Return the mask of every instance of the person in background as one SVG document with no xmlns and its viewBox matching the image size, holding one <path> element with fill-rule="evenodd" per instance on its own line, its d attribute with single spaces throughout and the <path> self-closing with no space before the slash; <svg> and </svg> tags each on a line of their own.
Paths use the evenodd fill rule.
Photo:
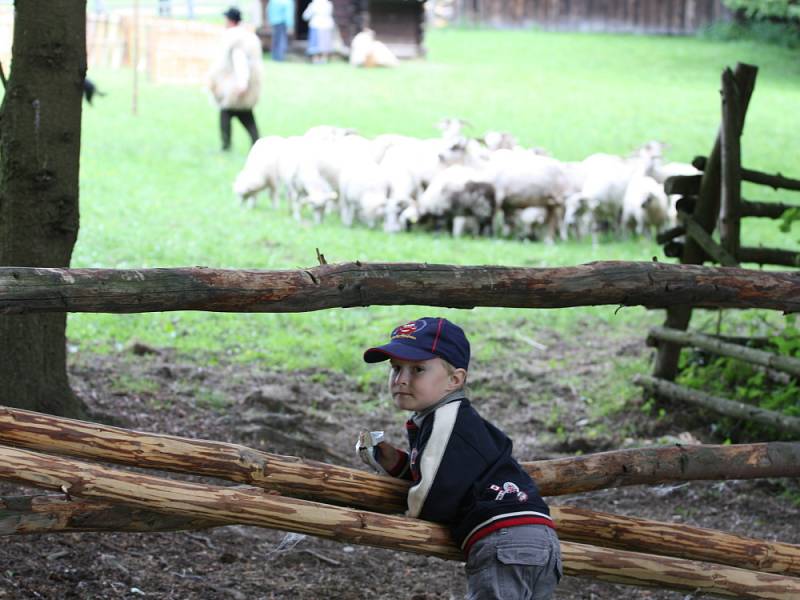
<svg viewBox="0 0 800 600">
<path fill-rule="evenodd" d="M 236 7 L 231 7 L 222 15 L 227 19 L 222 51 L 212 68 L 209 78 L 209 87 L 212 95 L 220 110 L 220 126 L 223 152 L 231 148 L 231 122 L 234 117 L 238 119 L 250 135 L 253 144 L 258 140 L 259 134 L 254 115 L 253 110 L 259 99 L 261 89 L 262 71 L 262 50 L 260 41 L 254 33 L 241 25 L 242 14 Z"/>
<path fill-rule="evenodd" d="M 335 23 L 333 17 L 333 6 L 331 0 L 312 0 L 302 14 L 303 19 L 309 22 L 309 32 L 307 52 L 314 64 L 327 62 L 332 49 Z"/>
<path fill-rule="evenodd" d="M 288 33 L 294 29 L 294 12 L 295 8 L 293 0 L 270 0 L 267 7 L 268 19 L 272 32 L 271 56 L 274 61 L 283 61 L 288 47 Z"/>
</svg>

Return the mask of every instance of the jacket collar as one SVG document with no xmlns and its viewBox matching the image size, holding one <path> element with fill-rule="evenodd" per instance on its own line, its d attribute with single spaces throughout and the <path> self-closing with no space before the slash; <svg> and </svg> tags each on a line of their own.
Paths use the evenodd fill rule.
<svg viewBox="0 0 800 600">
<path fill-rule="evenodd" d="M 428 415 L 434 412 L 440 407 L 453 401 L 465 399 L 466 396 L 462 388 L 446 395 L 436 403 L 419 412 L 413 413 L 410 420 L 418 427 L 420 427 L 422 423 Z"/>
</svg>

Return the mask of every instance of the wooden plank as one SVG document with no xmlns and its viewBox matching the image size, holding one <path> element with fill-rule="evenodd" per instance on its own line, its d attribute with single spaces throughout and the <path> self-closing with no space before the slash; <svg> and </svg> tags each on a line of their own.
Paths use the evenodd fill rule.
<svg viewBox="0 0 800 600">
<path fill-rule="evenodd" d="M 307 312 L 338 307 L 381 305 L 417 305 L 468 308 L 479 306 L 546 308 L 592 305 L 611 305 L 663 307 L 686 303 L 705 308 L 760 308 L 792 312 L 800 311 L 800 278 L 795 271 L 766 271 L 646 262 L 609 261 L 559 268 L 476 267 L 411 263 L 341 263 L 294 270 L 251 271 L 198 268 L 174 269 L 60 269 L 0 266 L 0 313 L 13 314 L 44 312 L 93 312 L 126 313 L 186 310 L 203 310 L 221 312 Z"/>
<path fill-rule="evenodd" d="M 740 345 L 727 343 L 713 337 L 707 336 L 696 332 L 675 330 L 662 327 L 655 327 L 650 329 L 649 336 L 658 340 L 667 341 L 685 346 L 694 346 L 722 356 L 732 357 L 750 363 L 788 373 L 800 378 L 800 360 L 786 356 L 777 355 L 773 353 L 750 348 Z"/>
</svg>

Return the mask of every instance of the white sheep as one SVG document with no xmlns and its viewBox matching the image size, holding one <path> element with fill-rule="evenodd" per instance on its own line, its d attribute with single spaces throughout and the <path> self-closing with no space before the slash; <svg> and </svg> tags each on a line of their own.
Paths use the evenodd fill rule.
<svg viewBox="0 0 800 600">
<path fill-rule="evenodd" d="M 544 207 L 548 213 L 548 232 L 545 239 L 548 243 L 553 242 L 559 229 L 560 220 L 563 213 L 564 199 L 567 188 L 567 181 L 563 164 L 558 160 L 525 150 L 512 150 L 502 149 L 491 153 L 491 158 L 485 169 L 484 179 L 495 187 L 497 203 L 503 215 L 503 231 L 507 236 L 511 233 L 514 212 L 532 206 Z"/>
<path fill-rule="evenodd" d="M 391 231 L 393 227 L 398 230 L 402 227 L 399 218 L 402 211 L 411 206 L 436 175 L 452 164 L 462 164 L 470 166 L 482 164 L 485 151 L 476 141 L 461 137 L 455 139 L 437 138 L 412 140 L 405 143 L 398 143 L 389 147 L 380 163 L 389 174 L 390 180 L 390 192 L 386 215 L 386 230 Z"/>
<path fill-rule="evenodd" d="M 439 173 L 421 195 L 417 203 L 408 209 L 402 219 L 416 222 L 429 220 L 434 222 L 443 221 L 456 238 L 460 236 L 468 220 L 474 220 L 479 234 L 491 234 L 493 221 L 496 211 L 495 187 L 482 179 L 482 173 L 477 169 L 460 165 L 453 165 Z"/>
<path fill-rule="evenodd" d="M 590 217 L 593 238 L 595 242 L 599 228 L 606 227 L 612 231 L 618 231 L 621 221 L 625 193 L 631 180 L 635 177 L 647 175 L 660 158 L 661 143 L 651 142 L 638 149 L 631 157 L 625 158 L 608 154 L 595 154 L 584 159 L 579 167 L 572 167 L 568 188 L 572 191 L 565 200 L 564 220 L 562 226 L 562 238 L 568 228 L 579 223 L 583 224 Z M 577 182 L 581 182 L 579 191 L 573 191 Z M 577 230 L 583 230 L 582 225 Z"/>
<path fill-rule="evenodd" d="M 385 218 L 389 194 L 389 176 L 383 167 L 372 159 L 371 155 L 355 156 L 340 172 L 339 179 L 339 202 L 341 218 L 344 225 L 351 226 L 357 217 L 369 227 L 375 227 L 379 221 Z"/>
<path fill-rule="evenodd" d="M 276 209 L 278 204 L 278 194 L 280 183 L 278 168 L 279 159 L 285 142 L 284 138 L 277 136 L 270 136 L 258 139 L 250 150 L 244 166 L 235 179 L 233 186 L 233 191 L 241 200 L 243 204 L 254 206 L 258 193 L 266 189 L 270 199 Z"/>
<path fill-rule="evenodd" d="M 385 44 L 375 39 L 375 32 L 370 29 L 364 29 L 353 37 L 350 47 L 349 63 L 353 66 L 376 67 L 394 67 L 400 64 L 397 58 Z"/>
<path fill-rule="evenodd" d="M 624 231 L 634 231 L 637 235 L 650 234 L 652 229 L 660 230 L 674 223 L 674 211 L 671 203 L 661 184 L 648 175 L 637 175 L 631 179 L 624 195 L 621 223 Z"/>
</svg>

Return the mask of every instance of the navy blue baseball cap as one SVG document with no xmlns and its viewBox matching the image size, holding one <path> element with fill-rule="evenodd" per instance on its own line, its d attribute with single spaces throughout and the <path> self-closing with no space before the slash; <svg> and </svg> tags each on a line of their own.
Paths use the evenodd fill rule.
<svg viewBox="0 0 800 600">
<path fill-rule="evenodd" d="M 391 358 L 410 361 L 423 361 L 438 357 L 443 359 L 456 368 L 468 369 L 470 357 L 470 345 L 463 330 L 445 318 L 424 317 L 397 327 L 391 333 L 391 341 L 387 344 L 367 349 L 364 354 L 364 362 L 373 363 L 384 361 Z"/>
<path fill-rule="evenodd" d="M 238 23 L 242 20 L 242 16 L 241 12 L 238 8 L 234 7 L 229 7 L 223 14 L 222 12 L 223 16 L 236 23 Z"/>
</svg>

